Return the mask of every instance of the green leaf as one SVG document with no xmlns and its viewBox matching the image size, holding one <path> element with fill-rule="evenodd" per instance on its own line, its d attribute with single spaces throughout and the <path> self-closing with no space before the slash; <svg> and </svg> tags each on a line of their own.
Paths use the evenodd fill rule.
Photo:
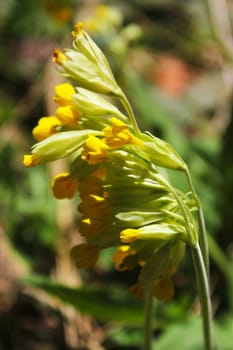
<svg viewBox="0 0 233 350">
<path fill-rule="evenodd" d="M 121 324 L 138 326 L 143 324 L 143 304 L 135 298 L 126 290 L 119 287 L 106 285 L 103 287 L 90 287 L 74 288 L 68 287 L 48 278 L 33 275 L 22 279 L 21 283 L 42 289 L 51 295 L 58 298 L 63 302 L 71 305 L 80 312 L 86 313 L 101 321 L 107 321 L 116 322 Z"/>
<path fill-rule="evenodd" d="M 187 319 L 183 322 L 178 324 L 174 324 L 167 328 L 166 333 L 159 338 L 156 342 L 156 350 L 165 350 L 169 349 L 178 350 L 204 350 L 204 339 L 202 330 L 201 319 L 200 317 L 192 317 Z M 232 332 L 233 318 L 224 320 L 221 324 L 215 323 L 215 333 L 218 346 L 218 350 L 232 350 Z"/>
</svg>

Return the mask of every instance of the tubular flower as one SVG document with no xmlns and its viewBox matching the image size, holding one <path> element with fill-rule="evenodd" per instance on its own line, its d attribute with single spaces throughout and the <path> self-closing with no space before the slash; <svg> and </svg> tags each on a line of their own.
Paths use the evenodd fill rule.
<svg viewBox="0 0 233 350">
<path fill-rule="evenodd" d="M 35 155 L 24 155 L 24 157 L 23 162 L 24 166 L 28 167 L 32 167 L 36 166 L 40 164 L 40 157 Z"/>
<path fill-rule="evenodd" d="M 107 148 L 108 148 L 104 141 L 92 135 L 90 135 L 86 141 L 83 147 L 82 155 L 82 159 L 86 160 L 90 165 L 96 164 L 103 161 L 107 156 Z"/>
<path fill-rule="evenodd" d="M 83 27 L 82 23 L 77 23 L 72 34 L 74 36 L 73 49 L 66 49 L 64 55 L 56 49 L 54 53 L 54 60 L 59 66 L 64 77 L 72 81 L 81 87 L 95 92 L 107 95 L 118 96 L 121 94 L 119 86 L 117 84 L 109 66 L 108 62 L 102 52 L 89 36 L 82 28 Z"/>
<path fill-rule="evenodd" d="M 61 106 L 57 108 L 56 113 L 57 117 L 61 124 L 72 126 L 78 125 L 77 124 L 77 122 L 80 118 L 80 112 L 76 111 L 72 106 L 66 105 L 65 106 Z"/>
<path fill-rule="evenodd" d="M 123 271 L 132 269 L 137 266 L 138 262 L 136 254 L 137 254 L 137 251 L 133 249 L 128 245 L 122 245 L 118 247 L 115 254 L 113 255 L 112 260 L 114 264 L 116 269 L 120 271 Z"/>
<path fill-rule="evenodd" d="M 148 288 L 152 286 L 154 295 L 159 299 L 170 300 L 174 293 L 172 278 L 183 255 L 185 243 L 195 247 L 198 240 L 193 213 L 195 209 L 194 198 L 173 187 L 159 167 L 180 170 L 185 170 L 187 166 L 171 146 L 147 133 L 140 132 L 123 93 L 116 82 L 105 56 L 84 30 L 82 24 L 75 25 L 73 48 L 62 53 L 56 49 L 54 53 L 54 59 L 63 76 L 75 85 L 68 83 L 56 85 L 54 101 L 58 104 L 55 116 L 41 118 L 32 133 L 39 142 L 32 147 L 32 155 L 24 155 L 24 165 L 29 167 L 67 157 L 70 162 L 70 168 L 67 173 L 58 174 L 53 180 L 51 185 L 54 196 L 59 199 L 72 197 L 78 192 L 80 200 L 77 208 L 80 214 L 79 230 L 85 242 L 73 248 L 71 254 L 78 268 L 95 266 L 101 250 L 111 247 L 116 248 L 112 261 L 118 271 L 137 268 L 140 272 L 137 280 L 131 290 L 141 298 Z M 128 115 L 124 115 L 108 98 L 113 96 L 120 99 Z M 108 95 L 107 100 L 102 95 Z"/>
<path fill-rule="evenodd" d="M 132 135 L 129 129 L 128 125 L 125 124 L 121 121 L 116 118 L 112 118 L 110 122 L 111 122 L 111 126 L 108 126 L 103 129 L 103 133 L 106 139 L 105 140 L 106 144 L 111 148 L 118 148 L 124 145 L 131 144 L 137 146 L 142 147 L 142 143 L 139 139 Z"/>
<path fill-rule="evenodd" d="M 60 84 L 55 87 L 55 92 L 54 101 L 60 105 L 62 106 L 71 105 L 73 104 L 72 95 L 74 95 L 76 92 L 73 86 L 69 83 L 62 83 L 64 84 Z"/>
<path fill-rule="evenodd" d="M 34 137 L 37 141 L 41 141 L 53 134 L 57 132 L 59 127 L 61 124 L 60 120 L 57 117 L 53 116 L 50 116 L 46 117 L 42 117 L 39 121 L 37 126 L 33 129 L 32 133 Z"/>
<path fill-rule="evenodd" d="M 67 60 L 67 57 L 58 49 L 54 49 L 53 56 L 53 62 L 57 63 L 58 64 L 62 64 L 63 59 L 64 60 Z"/>
</svg>

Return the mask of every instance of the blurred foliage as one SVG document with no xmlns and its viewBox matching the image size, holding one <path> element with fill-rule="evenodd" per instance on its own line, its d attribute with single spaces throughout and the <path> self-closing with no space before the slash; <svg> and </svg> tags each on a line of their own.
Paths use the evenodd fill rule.
<svg viewBox="0 0 233 350">
<path fill-rule="evenodd" d="M 79 239 L 76 225 L 78 218 L 69 202 L 56 203 L 51 194 L 50 185 L 51 169 L 42 166 L 30 170 L 24 169 L 21 163 L 23 153 L 27 152 L 32 142 L 30 132 L 39 116 L 47 114 L 47 96 L 53 94 L 48 85 L 48 65 L 54 48 L 65 43 L 74 22 L 94 13 L 93 1 L 53 0 L 30 1 L 26 0 L 0 0 L 0 80 L 0 240 L 0 296 L 4 296 L 0 301 L 0 314 L 15 323 L 17 306 L 23 295 L 25 304 L 36 315 L 35 309 L 44 311 L 49 319 L 58 306 L 49 300 L 41 302 L 39 288 L 66 303 L 72 304 L 76 311 L 89 315 L 99 323 L 93 326 L 90 321 L 89 338 L 94 329 L 102 328 L 103 336 L 98 340 L 100 349 L 139 349 L 141 340 L 142 302 L 134 300 L 127 290 L 135 271 L 120 273 L 114 271 L 108 250 L 104 253 L 95 270 L 82 272 L 68 269 L 63 270 L 70 246 Z M 233 208 L 232 203 L 233 188 L 232 135 L 232 88 L 233 74 L 232 63 L 227 61 L 223 53 L 213 38 L 208 17 L 202 1 L 151 0 L 111 1 L 103 2 L 117 7 L 123 18 L 108 31 L 91 33 L 108 57 L 118 79 L 132 102 L 141 128 L 163 138 L 174 146 L 189 165 L 195 186 L 203 204 L 208 230 L 212 238 L 210 244 L 211 266 L 211 283 L 216 321 L 216 332 L 220 350 L 231 350 L 233 277 L 232 248 Z M 156 349 L 201 349 L 200 321 L 194 315 L 198 313 L 198 307 L 193 270 L 188 253 L 181 269 L 175 278 L 176 296 L 172 303 L 155 305 L 155 331 Z M 14 334 L 9 324 L 0 321 L 0 348 L 4 350 L 19 349 L 14 341 Z M 59 349 L 54 336 L 46 337 L 51 329 L 44 324 L 40 340 L 36 337 L 30 349 L 54 349 Z M 88 336 L 74 346 L 67 343 L 65 332 L 59 340 L 61 349 L 88 348 Z M 141 34 L 126 42 L 124 28 L 135 22 L 141 29 Z M 174 172 L 168 172 L 171 179 L 180 189 L 186 186 L 185 180 L 181 183 Z M 59 317 L 57 332 L 69 322 L 68 316 Z M 61 271 L 61 281 L 53 282 L 51 278 L 55 271 Z M 82 318 L 72 331 L 76 334 L 83 323 Z M 64 276 L 72 281 L 72 287 L 64 283 Z M 59 218 L 64 211 L 65 218 L 72 217 L 72 222 Z M 29 274 L 22 284 L 17 283 L 21 277 Z M 20 264 L 28 268 L 16 273 Z M 73 287 L 80 284 L 80 279 L 85 285 L 80 288 Z M 27 334 L 19 341 L 27 343 Z M 15 294 L 10 298 L 9 290 L 13 290 Z M 21 350 L 29 348 L 21 343 Z M 36 272 L 45 277 L 35 277 Z M 49 310 L 43 305 L 50 305 Z M 31 316 L 29 311 L 28 322 Z"/>
</svg>

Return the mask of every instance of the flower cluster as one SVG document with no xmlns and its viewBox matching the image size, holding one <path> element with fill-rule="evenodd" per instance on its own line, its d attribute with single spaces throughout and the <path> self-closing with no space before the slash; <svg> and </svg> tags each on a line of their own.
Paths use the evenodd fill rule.
<svg viewBox="0 0 233 350">
<path fill-rule="evenodd" d="M 142 298 L 148 286 L 152 286 L 154 295 L 159 299 L 170 300 L 174 293 L 172 279 L 184 251 L 185 244 L 196 246 L 197 238 L 195 224 L 192 214 L 194 207 L 192 197 L 173 188 L 167 179 L 157 170 L 161 167 L 185 171 L 186 165 L 176 152 L 165 142 L 147 133 L 142 133 L 138 127 L 129 103 L 114 77 L 105 56 L 84 30 L 79 22 L 72 33 L 74 37 L 73 48 L 62 52 L 56 48 L 54 52 L 54 61 L 61 73 L 69 82 L 56 86 L 54 99 L 58 106 L 55 115 L 42 117 L 33 131 L 33 135 L 38 142 L 32 148 L 32 154 L 24 156 L 24 165 L 29 167 L 63 158 L 70 157 L 70 172 L 58 174 L 52 181 L 53 194 L 57 199 L 71 198 L 78 194 L 80 199 L 78 210 L 81 214 L 79 230 L 85 242 L 72 248 L 71 254 L 78 268 L 94 266 L 101 250 L 111 247 L 117 248 L 112 259 L 117 270 L 131 270 L 137 266 L 141 269 L 138 280 L 131 288 L 132 292 Z M 118 98 L 125 108 L 125 113 L 118 109 L 111 101 L 112 97 Z"/>
</svg>

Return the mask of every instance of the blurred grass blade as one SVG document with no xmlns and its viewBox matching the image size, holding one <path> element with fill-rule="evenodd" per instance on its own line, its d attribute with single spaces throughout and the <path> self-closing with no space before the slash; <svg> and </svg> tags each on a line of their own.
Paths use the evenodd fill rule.
<svg viewBox="0 0 233 350">
<path fill-rule="evenodd" d="M 90 287 L 74 288 L 68 287 L 53 280 L 40 276 L 33 275 L 25 278 L 21 280 L 21 283 L 44 290 L 49 294 L 59 299 L 63 302 L 71 305 L 81 312 L 86 313 L 101 321 L 110 321 L 117 322 L 121 324 L 138 326 L 142 324 L 143 320 L 143 303 L 135 299 L 128 291 L 118 287 L 106 285 L 105 287 Z"/>
</svg>

